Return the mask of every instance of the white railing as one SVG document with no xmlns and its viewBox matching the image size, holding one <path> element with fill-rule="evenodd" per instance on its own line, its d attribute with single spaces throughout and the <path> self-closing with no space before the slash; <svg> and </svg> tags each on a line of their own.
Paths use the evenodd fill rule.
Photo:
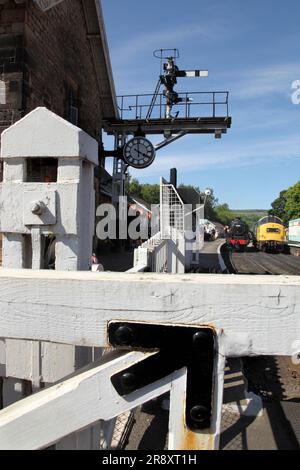
<svg viewBox="0 0 300 470">
<path fill-rule="evenodd" d="M 146 271 L 162 273 L 163 272 L 167 272 L 167 240 L 162 240 L 160 231 L 158 233 L 145 242 L 139 247 L 135 249 L 134 256 L 134 267 L 126 272 L 131 273 L 143 272 Z"/>
<path fill-rule="evenodd" d="M 143 248 L 149 248 L 155 246 L 156 246 L 161 243 L 162 237 L 160 230 L 159 232 L 158 232 L 148 240 L 144 242 L 141 246 Z"/>
<path fill-rule="evenodd" d="M 161 273 L 167 273 L 168 271 L 168 240 L 160 240 L 162 241 L 158 244 L 154 245 L 151 258 L 151 270 L 152 272 Z"/>
<path fill-rule="evenodd" d="M 185 256 L 184 229 L 185 225 L 184 208 L 184 204 L 174 186 L 168 183 L 162 177 L 160 187 L 160 231 L 135 250 L 134 261 L 134 268 L 129 271 L 130 273 L 146 271 L 161 273 L 183 273 L 185 268 Z"/>
<path fill-rule="evenodd" d="M 203 211 L 204 205 L 197 207 L 193 212 L 192 205 L 189 211 L 185 214 L 185 206 L 176 188 L 161 177 L 160 190 L 160 231 L 135 250 L 134 261 L 134 267 L 127 272 L 134 273 L 146 271 L 161 273 L 183 273 L 193 265 L 198 263 L 198 257 L 204 243 L 204 234 L 203 227 L 198 223 L 199 217 Z"/>
<path fill-rule="evenodd" d="M 131 273 L 135 273 L 148 271 L 156 273 L 184 273 L 185 259 L 185 242 L 181 235 L 177 233 L 175 228 L 172 229 L 174 239 L 168 238 L 162 240 L 160 232 L 136 249 L 134 255 L 134 267 L 126 272 Z"/>
</svg>

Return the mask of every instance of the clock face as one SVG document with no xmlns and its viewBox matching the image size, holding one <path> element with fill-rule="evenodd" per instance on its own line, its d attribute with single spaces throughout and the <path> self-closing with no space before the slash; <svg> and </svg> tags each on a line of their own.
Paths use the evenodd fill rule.
<svg viewBox="0 0 300 470">
<path fill-rule="evenodd" d="M 127 142 L 124 148 L 124 152 L 123 153 L 125 162 L 129 165 L 135 168 L 145 168 L 151 165 L 155 158 L 155 150 L 153 145 L 148 139 L 141 137 L 135 137 Z"/>
</svg>

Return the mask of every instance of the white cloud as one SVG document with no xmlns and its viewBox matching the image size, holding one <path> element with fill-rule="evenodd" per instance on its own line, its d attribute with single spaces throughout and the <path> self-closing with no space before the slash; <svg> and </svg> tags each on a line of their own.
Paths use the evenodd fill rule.
<svg viewBox="0 0 300 470">
<path fill-rule="evenodd" d="M 266 141 L 258 141 L 254 143 L 248 142 L 232 144 L 217 143 L 218 148 L 214 145 L 199 145 L 199 151 L 175 151 L 170 150 L 163 153 L 158 152 L 155 163 L 150 167 L 142 172 L 131 169 L 129 172 L 143 180 L 149 177 L 158 177 L 169 173 L 170 168 L 176 167 L 180 173 L 180 175 L 189 174 L 205 169 L 243 167 L 264 164 L 268 162 L 273 165 L 275 160 L 284 163 L 286 160 L 295 159 L 300 163 L 300 135 L 294 135 L 289 138 L 277 139 Z"/>
<path fill-rule="evenodd" d="M 238 78 L 230 83 L 231 89 L 231 96 L 235 98 L 251 99 L 258 98 L 269 95 L 282 94 L 286 94 L 286 96 L 290 96 L 292 92 L 291 86 L 293 81 L 300 77 L 300 63 L 290 63 L 286 64 L 274 64 L 264 67 L 253 69 L 241 72 Z"/>
<path fill-rule="evenodd" d="M 148 60 L 149 55 L 149 51 L 163 47 L 170 47 L 175 41 L 176 45 L 185 40 L 190 40 L 198 38 L 202 40 L 218 40 L 222 32 L 222 35 L 226 34 L 226 29 L 221 22 L 217 23 L 215 21 L 213 26 L 208 24 L 202 25 L 198 22 L 187 25 L 179 26 L 175 24 L 168 28 L 153 30 L 150 32 L 139 34 L 135 34 L 127 40 L 122 42 L 121 45 L 112 46 L 110 52 L 115 67 L 123 66 L 129 62 L 134 62 L 141 54 L 146 53 L 146 60 Z M 216 30 L 218 30 L 218 35 L 216 35 Z"/>
</svg>

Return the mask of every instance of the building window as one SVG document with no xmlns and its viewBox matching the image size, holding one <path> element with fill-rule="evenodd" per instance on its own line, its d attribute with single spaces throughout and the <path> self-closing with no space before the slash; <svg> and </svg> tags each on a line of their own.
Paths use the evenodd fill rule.
<svg viewBox="0 0 300 470">
<path fill-rule="evenodd" d="M 77 126 L 78 126 L 79 120 L 79 104 L 78 91 L 78 87 L 70 83 L 66 85 L 66 116 L 68 121 Z"/>
<path fill-rule="evenodd" d="M 69 119 L 71 123 L 77 126 L 78 124 L 78 108 L 74 106 L 70 106 L 70 117 Z"/>
<path fill-rule="evenodd" d="M 31 183 L 57 183 L 58 167 L 58 160 L 54 158 L 28 158 L 27 163 L 26 182 Z"/>
<path fill-rule="evenodd" d="M 1 105 L 5 105 L 6 103 L 6 83 L 4 81 L 0 80 L 0 103 Z"/>
</svg>

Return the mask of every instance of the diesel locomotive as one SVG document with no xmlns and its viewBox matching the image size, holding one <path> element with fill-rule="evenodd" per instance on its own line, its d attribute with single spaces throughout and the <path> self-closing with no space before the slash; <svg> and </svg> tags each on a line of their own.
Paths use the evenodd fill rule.
<svg viewBox="0 0 300 470">
<path fill-rule="evenodd" d="M 255 229 L 256 243 L 257 248 L 262 251 L 279 253 L 284 251 L 286 244 L 286 230 L 282 220 L 278 217 L 273 215 L 269 215 L 260 219 L 257 224 Z"/>
</svg>

